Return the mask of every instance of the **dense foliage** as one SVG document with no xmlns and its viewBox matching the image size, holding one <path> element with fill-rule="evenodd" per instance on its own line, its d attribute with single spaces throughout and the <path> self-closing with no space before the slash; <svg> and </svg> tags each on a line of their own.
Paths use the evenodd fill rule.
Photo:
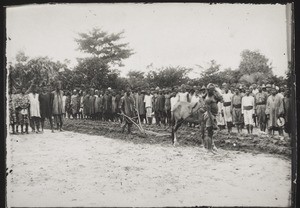
<svg viewBox="0 0 300 208">
<path fill-rule="evenodd" d="M 89 55 L 83 58 L 78 58 L 78 63 L 72 70 L 69 66 L 69 61 L 65 60 L 64 62 L 54 61 L 47 57 L 38 57 L 32 58 L 28 57 L 21 51 L 16 54 L 16 62 L 8 67 L 9 74 L 9 80 L 13 90 L 22 88 L 23 87 L 28 88 L 33 81 L 39 86 L 44 85 L 52 85 L 57 80 L 62 81 L 63 88 L 67 90 L 79 89 L 86 89 L 92 87 L 102 89 L 110 87 L 114 89 L 124 89 L 128 85 L 133 88 L 144 87 L 162 87 L 160 88 L 179 86 L 183 84 L 201 86 L 210 83 L 214 83 L 220 85 L 225 82 L 230 84 L 241 83 L 248 85 L 255 83 L 258 84 L 274 83 L 280 85 L 287 84 L 286 79 L 273 75 L 272 66 L 267 58 L 258 51 L 245 50 L 241 52 L 241 58 L 239 68 L 233 70 L 229 68 L 221 71 L 221 65 L 214 60 L 209 61 L 208 67 L 199 69 L 201 71 L 198 77 L 192 79 L 187 76 L 193 69 L 180 66 L 172 66 L 157 68 L 148 68 L 146 72 L 130 70 L 126 77 L 120 77 L 120 73 L 114 66 L 122 66 L 122 60 L 129 58 L 134 53 L 127 43 L 120 43 L 123 32 L 115 34 L 109 34 L 99 29 L 94 29 L 87 33 L 80 33 L 75 40 L 79 47 L 78 49 Z M 289 73 L 287 78 L 290 79 Z"/>
</svg>

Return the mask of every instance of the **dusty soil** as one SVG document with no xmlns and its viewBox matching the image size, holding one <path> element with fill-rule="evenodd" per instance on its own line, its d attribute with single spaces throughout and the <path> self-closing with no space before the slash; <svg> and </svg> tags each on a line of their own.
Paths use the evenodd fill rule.
<svg viewBox="0 0 300 208">
<path fill-rule="evenodd" d="M 192 206 L 198 205 L 215 206 L 289 206 L 291 178 L 291 162 L 286 157 L 275 154 L 263 154 L 219 149 L 218 155 L 211 154 L 195 145 L 191 145 L 192 139 L 180 139 L 178 147 L 173 147 L 170 143 L 170 138 L 164 137 L 149 137 L 145 138 L 134 135 L 123 136 L 117 128 L 113 130 L 100 131 L 108 136 L 119 135 L 113 139 L 102 136 L 77 133 L 68 131 L 51 133 L 48 129 L 42 134 L 16 135 L 9 135 L 7 142 L 8 182 L 8 194 L 7 198 L 9 206 L 46 206 L 50 207 L 71 206 Z M 94 129 L 88 122 L 82 122 L 82 126 L 86 124 L 85 133 L 95 134 L 99 128 Z M 66 122 L 65 129 L 69 129 L 75 122 Z"/>
<path fill-rule="evenodd" d="M 276 154 L 291 158 L 291 139 L 286 134 L 284 137 L 280 137 L 278 133 L 273 136 L 269 136 L 268 134 L 259 131 L 258 128 L 254 128 L 254 134 L 249 136 L 244 128 L 243 131 L 239 136 L 234 128 L 232 134 L 230 134 L 225 130 L 215 132 L 214 140 L 217 147 L 229 150 L 235 150 L 254 153 L 267 153 Z M 118 139 L 127 140 L 134 143 L 143 143 L 167 145 L 171 143 L 171 129 L 163 126 L 159 127 L 155 125 L 150 126 L 143 124 L 143 129 L 150 131 L 159 133 L 163 136 L 154 136 L 150 134 L 146 137 L 140 133 L 137 127 L 133 126 L 134 135 L 128 135 L 121 132 L 121 128 L 119 123 L 116 123 L 86 120 L 70 120 L 66 119 L 64 125 L 64 129 L 81 133 L 105 136 L 114 139 Z M 181 126 L 178 131 L 178 138 L 179 146 L 200 146 L 199 133 L 199 128 L 193 128 L 186 126 Z"/>
</svg>

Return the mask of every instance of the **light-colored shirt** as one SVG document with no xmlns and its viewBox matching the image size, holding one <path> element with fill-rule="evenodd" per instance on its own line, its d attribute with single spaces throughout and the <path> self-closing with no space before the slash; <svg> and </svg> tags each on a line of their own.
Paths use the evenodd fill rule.
<svg viewBox="0 0 300 208">
<path fill-rule="evenodd" d="M 152 107 L 152 101 L 153 95 L 145 95 L 144 100 L 146 109 L 148 107 Z"/>
<path fill-rule="evenodd" d="M 180 92 L 177 94 L 178 102 L 181 101 L 188 102 L 188 92 L 183 92 L 185 93 L 182 92 Z"/>
<path fill-rule="evenodd" d="M 175 97 L 171 97 L 170 101 L 171 103 L 171 111 L 175 110 L 174 109 L 175 104 L 178 102 L 178 98 L 176 95 Z"/>
<path fill-rule="evenodd" d="M 37 94 L 30 93 L 28 94 L 30 105 L 30 116 L 33 117 L 40 117 L 40 107 L 39 98 L 39 94 L 35 93 Z"/>
<path fill-rule="evenodd" d="M 255 106 L 255 102 L 254 97 L 249 95 L 250 96 L 246 96 L 246 94 L 242 99 L 242 114 L 244 111 L 244 107 L 247 106 L 253 106 L 253 107 Z"/>
<path fill-rule="evenodd" d="M 233 94 L 232 94 L 228 92 L 229 93 L 224 93 L 222 94 L 223 100 L 223 102 L 231 102 L 232 100 L 232 98 Z"/>
</svg>

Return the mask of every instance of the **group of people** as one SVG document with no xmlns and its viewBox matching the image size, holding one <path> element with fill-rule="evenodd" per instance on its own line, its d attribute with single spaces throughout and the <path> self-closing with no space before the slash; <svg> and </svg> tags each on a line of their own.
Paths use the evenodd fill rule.
<svg viewBox="0 0 300 208">
<path fill-rule="evenodd" d="M 40 89 L 36 84 L 32 84 L 27 90 L 24 88 L 18 90 L 20 91 L 13 94 L 10 87 L 9 94 L 9 120 L 12 131 L 13 134 L 18 133 L 25 133 L 29 134 L 29 125 L 33 132 L 39 133 L 44 131 L 44 127 L 45 119 L 48 119 L 51 127 L 52 132 L 54 132 L 53 123 L 57 123 L 57 130 L 63 131 L 62 127 L 63 125 L 63 116 L 64 112 L 63 101 L 63 92 L 61 89 L 61 83 L 57 82 L 55 87 L 56 89 L 51 92 L 50 86 L 43 85 Z"/>
<path fill-rule="evenodd" d="M 10 94 L 10 123 L 13 128 L 13 133 L 18 132 L 18 127 L 21 126 L 21 132 L 28 132 L 28 124 L 34 131 L 39 132 L 39 125 L 40 123 L 43 131 L 45 118 L 49 119 L 53 132 L 53 120 L 57 125 L 57 129 L 62 130 L 63 118 L 72 119 L 84 119 L 99 120 L 123 123 L 123 131 L 127 125 L 130 133 L 133 120 L 150 125 L 154 123 L 157 125 L 172 125 L 172 112 L 176 103 L 180 101 L 194 103 L 201 102 L 205 103 L 207 99 L 208 86 L 188 86 L 184 85 L 177 87 L 160 89 L 159 87 L 153 88 L 147 88 L 127 89 L 118 91 L 110 88 L 103 90 L 93 88 L 87 89 L 74 89 L 72 93 L 68 91 L 64 92 L 61 89 L 61 83 L 58 83 L 55 90 L 51 92 L 49 86 L 43 86 L 38 94 L 36 86 L 31 86 L 29 90 L 21 89 L 20 93 L 14 94 Z M 227 128 L 230 133 L 235 125 L 239 133 L 245 127 L 250 135 L 253 131 L 253 127 L 258 126 L 261 131 L 267 131 L 272 135 L 276 130 L 282 136 L 284 128 L 287 133 L 290 133 L 289 124 L 290 119 L 289 104 L 289 98 L 290 94 L 288 90 L 285 86 L 277 86 L 269 84 L 258 86 L 254 84 L 250 86 L 240 85 L 239 84 L 231 85 L 224 83 L 221 87 L 213 84 L 209 84 L 210 88 L 213 86 L 215 92 L 217 92 L 221 95 L 221 99 L 214 100 L 210 101 L 215 104 L 215 109 L 213 113 L 215 123 L 221 130 Z M 277 122 L 278 118 L 285 118 L 285 126 L 279 126 Z M 197 125 L 196 119 L 195 122 L 189 121 L 189 125 Z"/>
</svg>

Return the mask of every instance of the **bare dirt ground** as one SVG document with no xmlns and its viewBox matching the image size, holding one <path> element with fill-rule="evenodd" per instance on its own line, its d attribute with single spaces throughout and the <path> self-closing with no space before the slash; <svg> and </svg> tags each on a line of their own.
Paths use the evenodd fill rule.
<svg viewBox="0 0 300 208">
<path fill-rule="evenodd" d="M 195 145 L 184 145 L 184 139 L 179 140 L 179 146 L 173 147 L 165 137 L 159 138 L 142 138 L 132 135 L 121 136 L 117 139 L 108 138 L 103 136 L 77 133 L 69 131 L 51 133 L 48 129 L 42 134 L 16 135 L 9 135 L 7 141 L 8 183 L 8 190 L 7 200 L 9 206 L 49 206 L 53 207 L 70 206 L 190 206 L 279 206 L 290 206 L 291 168 L 291 163 L 288 158 L 279 154 L 269 154 L 226 150 L 220 148 L 217 155 L 211 154 Z M 66 122 L 66 129 L 70 128 L 71 123 Z M 145 140 L 150 142 L 138 142 L 138 138 Z M 108 137 L 112 130 L 107 130 Z M 85 133 L 92 133 L 90 130 Z"/>
</svg>

